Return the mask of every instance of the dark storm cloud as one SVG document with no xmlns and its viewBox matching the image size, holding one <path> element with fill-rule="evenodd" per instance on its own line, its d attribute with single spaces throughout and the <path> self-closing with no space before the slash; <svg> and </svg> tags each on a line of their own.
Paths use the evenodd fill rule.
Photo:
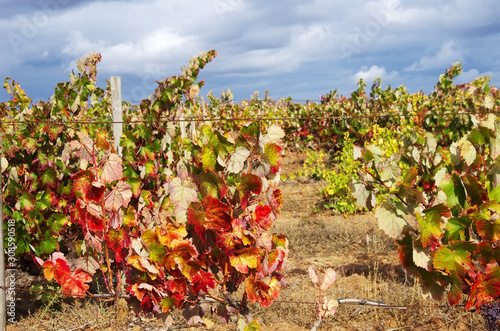
<svg viewBox="0 0 500 331">
<path fill-rule="evenodd" d="M 156 81 L 178 73 L 193 55 L 215 48 L 220 55 L 202 71 L 200 78 L 206 81 L 202 95 L 213 89 L 215 95 L 230 88 L 236 99 L 248 99 L 257 89 L 262 95 L 267 88 L 271 97 L 314 99 L 336 88 L 341 94 L 350 94 L 359 78 L 365 79 L 369 88 L 377 76 L 381 76 L 383 85 L 406 85 L 409 91 L 432 90 L 440 75 L 456 61 L 461 61 L 464 69 L 461 79 L 473 79 L 479 75 L 490 75 L 495 86 L 500 82 L 500 26 L 496 0 L 473 2 L 460 0 L 450 1 L 356 0 L 348 2 L 338 0 L 292 1 L 239 0 L 129 1 L 71 1 L 67 0 L 21 1 L 0 0 L 0 30 L 0 77 L 11 76 L 23 84 L 35 99 L 48 99 L 57 81 L 66 80 L 69 72 L 75 69 L 75 61 L 90 52 L 100 52 L 104 58 L 98 67 L 100 82 L 112 75 L 122 76 L 124 98 L 135 101 L 153 93 Z M 5 92 L 0 92 L 0 100 L 5 100 Z"/>
</svg>

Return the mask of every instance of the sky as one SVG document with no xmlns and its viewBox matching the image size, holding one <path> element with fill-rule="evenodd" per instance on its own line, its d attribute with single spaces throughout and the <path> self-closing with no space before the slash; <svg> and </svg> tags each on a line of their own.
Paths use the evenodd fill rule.
<svg viewBox="0 0 500 331">
<path fill-rule="evenodd" d="M 49 100 L 57 83 L 69 80 L 69 73 L 76 70 L 76 60 L 92 52 L 102 53 L 102 60 L 98 67 L 98 85 L 104 88 L 110 76 L 121 76 L 123 100 L 136 103 L 152 94 L 159 80 L 178 74 L 193 56 L 215 48 L 219 55 L 201 71 L 199 78 L 206 82 L 199 95 L 206 96 L 211 90 L 218 98 L 222 91 L 232 90 L 235 101 L 249 99 L 257 90 L 261 99 L 267 89 L 272 99 L 291 97 L 295 101 L 316 100 L 334 89 L 347 96 L 356 89 L 359 78 L 367 80 L 367 91 L 378 76 L 382 79 L 382 87 L 406 85 L 408 92 L 431 92 L 439 78 L 454 62 L 461 62 L 464 70 L 454 83 L 464 83 L 484 75 L 491 77 L 491 85 L 500 86 L 500 3 L 496 0 L 423 0 L 419 1 L 399 0 L 350 1 L 336 0 L 299 1 L 295 0 L 184 0 L 180 1 L 152 0 L 90 0 L 0 0 L 0 80 L 11 77 L 23 87 L 34 102 Z M 0 101 L 8 101 L 9 95 L 1 88 Z"/>
</svg>

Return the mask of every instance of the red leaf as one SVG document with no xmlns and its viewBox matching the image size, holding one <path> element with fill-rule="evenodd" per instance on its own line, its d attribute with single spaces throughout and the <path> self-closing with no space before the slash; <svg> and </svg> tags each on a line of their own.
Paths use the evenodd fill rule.
<svg viewBox="0 0 500 331">
<path fill-rule="evenodd" d="M 395 240 L 398 246 L 398 251 L 399 257 L 401 262 L 405 268 L 411 268 L 415 266 L 413 259 L 413 241 L 411 236 L 406 231 L 403 238 L 399 240 Z"/>
<path fill-rule="evenodd" d="M 70 178 L 73 183 L 72 192 L 76 197 L 81 199 L 88 200 L 88 196 L 92 189 L 92 184 L 94 181 L 94 177 L 92 173 L 88 170 L 81 170 L 75 174 Z M 93 196 L 93 194 L 90 195 Z"/>
<path fill-rule="evenodd" d="M 275 250 L 268 254 L 267 261 L 267 273 L 270 274 L 282 268 L 283 264 L 284 263 L 287 256 L 287 253 L 283 247 L 277 247 Z"/>
<path fill-rule="evenodd" d="M 232 227 L 232 232 L 222 232 L 217 235 L 217 244 L 220 248 L 224 247 L 232 250 L 240 248 L 243 246 L 247 246 L 251 244 L 256 241 L 255 237 L 253 235 L 250 231 L 246 229 L 248 222 L 245 218 L 236 218 L 231 221 Z"/>
<path fill-rule="evenodd" d="M 104 184 L 97 182 L 93 182 L 91 187 L 87 194 L 86 193 L 86 198 L 88 201 L 92 201 L 99 202 L 102 198 L 106 190 L 106 188 Z"/>
<path fill-rule="evenodd" d="M 197 295 L 202 291 L 206 293 L 208 293 L 208 288 L 215 288 L 216 284 L 214 279 L 211 273 L 201 271 L 193 277 L 192 282 L 192 287 L 195 292 Z"/>
<path fill-rule="evenodd" d="M 283 197 L 281 191 L 282 190 L 276 189 L 271 191 L 268 191 L 268 201 L 274 212 L 279 213 L 284 203 Z"/>
<path fill-rule="evenodd" d="M 69 294 L 75 296 L 85 296 L 85 292 L 87 291 L 89 287 L 86 283 L 92 282 L 92 277 L 86 272 L 80 269 L 78 269 L 69 276 L 65 277 L 61 283 L 63 291 L 67 296 Z"/>
<path fill-rule="evenodd" d="M 240 195 L 241 205 L 244 210 L 248 205 L 248 201 L 252 194 L 257 195 L 261 193 L 262 185 L 260 178 L 258 176 L 251 174 L 242 174 L 240 180 L 236 185 Z"/>
<path fill-rule="evenodd" d="M 142 300 L 140 305 L 141 305 L 142 310 L 146 313 L 150 313 L 152 312 L 154 307 L 153 302 L 150 296 L 149 295 L 145 295 Z"/>
<path fill-rule="evenodd" d="M 231 218 L 227 212 L 229 208 L 228 206 L 217 199 L 207 195 L 203 200 L 201 204 L 196 202 L 192 203 L 188 212 L 188 217 L 189 223 L 195 225 L 195 230 L 203 241 L 205 241 L 205 230 L 210 229 L 219 232 L 231 231 Z"/>
<path fill-rule="evenodd" d="M 272 209 L 270 206 L 258 205 L 257 204 L 255 211 L 253 215 L 256 222 L 259 226 L 265 230 L 268 230 L 271 226 L 273 222 L 271 218 L 271 213 Z"/>
<path fill-rule="evenodd" d="M 118 263 L 122 262 L 124 257 L 124 248 L 128 248 L 131 243 L 130 238 L 128 232 L 123 227 L 118 229 L 109 229 L 106 235 L 106 242 L 109 247 L 115 252 L 115 258 Z"/>
<path fill-rule="evenodd" d="M 188 291 L 188 287 L 185 279 L 179 278 L 175 279 L 172 279 L 168 281 L 167 280 L 166 286 L 169 291 L 174 294 L 183 294 L 187 292 Z"/>
<path fill-rule="evenodd" d="M 500 268 L 496 262 L 487 265 L 486 274 L 479 274 L 477 278 L 471 288 L 471 292 L 465 308 L 469 310 L 473 305 L 477 310 L 484 304 L 488 303 L 496 299 L 500 294 Z"/>
<path fill-rule="evenodd" d="M 58 138 L 60 133 L 64 130 L 64 126 L 51 123 L 52 124 L 46 124 L 44 127 L 44 131 L 49 134 L 49 138 L 51 141 L 55 141 Z"/>
<path fill-rule="evenodd" d="M 227 231 L 231 230 L 231 218 L 227 212 L 229 208 L 228 206 L 217 199 L 208 196 L 203 199 L 202 204 L 205 211 L 205 224 L 207 229 L 211 229 L 217 231 Z"/>
<path fill-rule="evenodd" d="M 500 219 L 497 214 L 494 214 L 489 220 L 483 219 L 478 220 L 476 224 L 478 233 L 483 239 L 487 240 L 496 241 L 500 240 Z"/>
<path fill-rule="evenodd" d="M 79 223 L 85 231 L 88 229 L 96 232 L 104 230 L 104 220 L 99 216 L 100 211 L 98 206 L 93 204 L 86 204 L 82 199 L 77 199 L 75 206 L 71 210 L 71 221 L 74 223 Z"/>
</svg>

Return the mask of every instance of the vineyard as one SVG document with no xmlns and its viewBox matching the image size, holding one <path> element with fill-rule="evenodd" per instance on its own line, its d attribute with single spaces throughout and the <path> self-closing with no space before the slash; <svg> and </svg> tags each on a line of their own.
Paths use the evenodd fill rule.
<svg viewBox="0 0 500 331">
<path fill-rule="evenodd" d="M 229 90 L 216 97 L 209 93 L 207 102 L 199 95 L 204 83 L 197 75 L 218 53 L 212 51 L 193 58 L 180 75 L 160 81 L 150 97 L 137 105 L 123 102 L 123 123 L 113 121 L 111 87 L 101 88 L 95 84 L 100 54 L 90 54 L 77 62 L 78 73 L 71 73 L 69 82 L 58 84 L 50 101 L 34 104 L 18 83 L 7 77 L 4 87 L 12 98 L 0 104 L 2 153 L 1 163 L 5 244 L 7 268 L 18 267 L 17 295 L 39 304 L 20 309 L 12 330 L 39 324 L 38 330 L 66 328 L 64 313 L 75 314 L 70 308 L 93 303 L 105 322 L 99 327 L 99 316 L 84 317 L 73 329 L 141 329 L 135 321 L 169 329 L 185 327 L 246 330 L 293 329 L 478 329 L 497 330 L 500 287 L 500 122 L 496 119 L 500 106 L 500 93 L 485 76 L 459 86 L 452 82 L 463 70 L 458 62 L 440 76 L 432 94 L 409 93 L 404 86 L 382 89 L 378 78 L 367 93 L 366 83 L 360 79 L 357 90 L 347 97 L 331 91 L 318 102 L 296 103 L 289 99 L 253 98 L 236 104 Z M 119 143 L 112 140 L 117 123 L 124 130 Z M 111 317 L 117 324 L 107 326 Z"/>
</svg>

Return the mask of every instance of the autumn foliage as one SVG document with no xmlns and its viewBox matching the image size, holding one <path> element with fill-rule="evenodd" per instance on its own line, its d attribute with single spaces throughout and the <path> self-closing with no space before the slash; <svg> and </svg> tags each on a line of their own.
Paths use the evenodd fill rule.
<svg viewBox="0 0 500 331">
<path fill-rule="evenodd" d="M 426 110 L 436 106 L 415 98 L 415 104 L 425 108 L 421 116 L 402 121 L 397 133 L 401 146 L 395 153 L 389 153 L 373 144 L 354 148 L 353 152 L 356 159 L 360 160 L 362 178 L 353 182 L 353 189 L 360 205 L 374 209 L 380 228 L 395 239 L 402 264 L 419 279 L 425 292 L 439 300 L 445 295 L 452 306 L 463 299 L 467 309 L 479 309 L 482 305 L 498 300 L 500 293 L 500 249 L 498 245 L 500 233 L 500 123 L 496 114 L 500 106 L 498 89 L 489 87 L 484 77 L 463 86 L 454 86 L 451 79 L 460 73 L 462 67 L 458 64 L 442 75 L 433 95 L 433 100 L 452 98 L 445 103 L 457 107 L 444 110 L 437 109 L 435 114 L 426 114 Z M 463 105 L 469 106 L 469 113 L 463 114 Z M 382 194 L 385 199 L 375 199 Z M 446 116 L 438 113 L 449 111 Z"/>
<path fill-rule="evenodd" d="M 283 274 L 288 252 L 288 241 L 285 236 L 268 232 L 284 203 L 278 187 L 281 165 L 283 130 L 276 125 L 264 125 L 256 121 L 241 124 L 238 130 L 224 130 L 215 122 L 181 122 L 195 104 L 194 100 L 203 82 L 196 82 L 198 73 L 217 53 L 212 51 L 193 59 L 180 76 L 175 76 L 159 83 L 154 95 L 137 106 L 126 105 L 124 134 L 120 142 L 122 155 L 117 155 L 110 137 L 110 94 L 95 85 L 96 65 L 101 57 L 94 55 L 78 61 L 79 75 L 71 74 L 71 82 L 59 84 L 50 102 L 34 105 L 17 83 L 7 79 L 4 86 L 12 96 L 11 101 L 0 104 L 0 114 L 13 122 L 2 126 L 3 147 L 7 156 L 1 162 L 5 188 L 5 217 L 16 219 L 18 238 L 18 254 L 32 255 L 47 279 L 58 281 L 66 295 L 86 296 L 93 277 L 104 274 L 108 292 L 116 295 L 122 288 L 136 299 L 145 312 L 168 313 L 173 307 L 183 309 L 189 323 L 200 323 L 210 301 L 224 319 L 230 311 L 242 309 L 248 301 L 268 306 L 277 298 L 284 283 Z M 60 250 L 74 241 L 78 256 L 70 261 Z M 79 124 L 97 115 L 106 119 L 101 123 Z M 244 289 L 239 300 L 227 299 L 243 285 Z M 233 302 L 241 302 L 242 307 L 235 307 Z M 168 316 L 165 324 L 173 323 Z"/>
</svg>

